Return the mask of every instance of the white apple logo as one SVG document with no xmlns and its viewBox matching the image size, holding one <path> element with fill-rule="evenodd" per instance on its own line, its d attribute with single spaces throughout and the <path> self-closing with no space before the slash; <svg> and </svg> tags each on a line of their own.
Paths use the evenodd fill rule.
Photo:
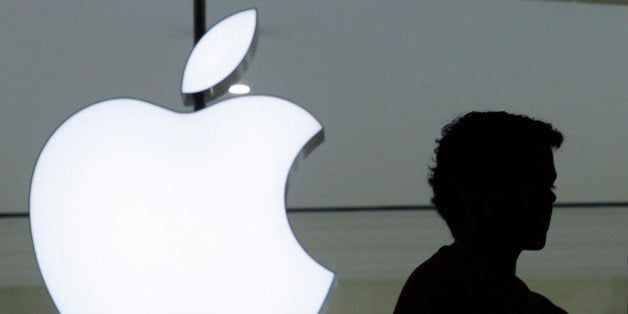
<svg viewBox="0 0 628 314">
<path fill-rule="evenodd" d="M 34 171 L 30 199 L 31 228 L 38 263 L 47 287 L 58 310 L 63 314 L 111 313 L 318 313 L 333 282 L 334 274 L 317 263 L 300 246 L 291 231 L 285 211 L 285 188 L 291 166 L 302 150 L 315 144 L 322 134 L 322 127 L 312 115 L 293 103 L 273 96 L 253 95 L 227 99 L 194 113 L 177 113 L 136 99 L 112 99 L 89 106 L 70 117 L 53 133 L 41 152 Z M 245 10 L 228 17 L 212 28 L 194 48 L 184 74 L 184 93 L 201 91 L 221 84 L 240 64 L 253 42 L 257 14 L 255 10 Z M 218 38 L 231 39 L 242 35 L 248 43 L 236 51 L 201 64 L 205 55 L 197 51 L 222 50 L 216 44 L 227 45 Z M 210 65 L 231 63 L 231 69 L 206 71 Z M 206 85 L 190 83 L 193 76 Z M 224 29 L 236 28 L 235 35 Z"/>
</svg>

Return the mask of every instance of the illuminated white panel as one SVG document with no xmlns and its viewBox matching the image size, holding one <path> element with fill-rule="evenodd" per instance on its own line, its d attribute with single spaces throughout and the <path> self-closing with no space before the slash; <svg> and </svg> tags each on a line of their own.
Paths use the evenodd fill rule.
<svg viewBox="0 0 628 314">
<path fill-rule="evenodd" d="M 229 16 L 215 25 L 201 38 L 192 51 L 185 67 L 182 83 L 182 94 L 190 94 L 205 91 L 219 84 L 237 69 L 246 58 L 255 36 L 257 17 L 257 10 L 249 9 Z"/>
<path fill-rule="evenodd" d="M 58 309 L 64 314 L 117 313 L 318 313 L 333 280 L 333 273 L 318 264 L 301 247 L 292 233 L 285 212 L 285 185 L 291 165 L 305 144 L 323 129 L 312 115 L 291 102 L 273 96 L 244 96 L 226 100 L 193 114 L 180 114 L 138 100 L 128 99 L 109 100 L 87 107 L 66 120 L 54 133 L 44 147 L 35 167 L 31 190 L 31 224 L 36 254 L 44 280 Z"/>
</svg>

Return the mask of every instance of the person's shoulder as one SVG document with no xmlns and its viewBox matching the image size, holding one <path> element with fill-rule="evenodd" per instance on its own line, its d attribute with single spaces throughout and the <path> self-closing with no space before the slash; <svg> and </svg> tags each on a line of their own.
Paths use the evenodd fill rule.
<svg viewBox="0 0 628 314">
<path fill-rule="evenodd" d="M 455 297 L 460 289 L 460 279 L 459 268 L 456 259 L 451 257 L 450 246 L 443 246 L 435 254 L 416 268 L 408 278 L 400 293 L 395 311 L 395 313 L 403 313 L 430 312 L 436 309 L 442 310 L 449 308 L 456 304 L 451 302 L 451 299 Z"/>
<path fill-rule="evenodd" d="M 521 295 L 526 295 L 538 313 L 557 314 L 562 314 L 567 312 L 550 301 L 549 299 L 542 295 L 529 289 L 525 283 L 519 278 L 515 276 L 514 286 L 516 291 Z"/>
<path fill-rule="evenodd" d="M 411 286 L 415 286 L 419 285 L 424 286 L 431 286 L 435 283 L 441 283 L 447 280 L 447 278 L 452 277 L 459 268 L 454 265 L 458 262 L 451 257 L 450 246 L 443 246 L 431 257 L 416 268 L 409 277 L 406 284 Z"/>
<path fill-rule="evenodd" d="M 549 299 L 538 293 L 531 291 L 531 298 L 537 309 L 539 313 L 543 313 L 554 314 L 554 313 L 559 314 L 567 313 L 565 310 L 552 303 Z"/>
</svg>

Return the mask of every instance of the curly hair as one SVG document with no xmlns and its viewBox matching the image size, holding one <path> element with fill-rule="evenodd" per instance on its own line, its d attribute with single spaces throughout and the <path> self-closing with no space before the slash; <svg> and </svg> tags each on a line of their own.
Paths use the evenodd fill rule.
<svg viewBox="0 0 628 314">
<path fill-rule="evenodd" d="M 462 193 L 482 193 L 481 189 L 494 180 L 497 165 L 504 159 L 504 155 L 525 147 L 538 147 L 559 148 L 563 141 L 563 135 L 550 124 L 522 115 L 517 115 L 504 112 L 471 112 L 457 118 L 442 129 L 442 138 L 436 141 L 434 164 L 430 169 L 428 181 L 433 190 L 433 196 L 431 200 L 440 215 L 446 222 L 454 238 L 459 239 L 460 224 L 464 222 L 463 210 L 473 209 L 473 205 L 465 203 Z"/>
</svg>

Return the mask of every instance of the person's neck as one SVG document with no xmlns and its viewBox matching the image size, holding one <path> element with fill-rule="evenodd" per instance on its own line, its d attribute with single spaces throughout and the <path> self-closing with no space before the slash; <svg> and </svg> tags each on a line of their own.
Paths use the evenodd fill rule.
<svg viewBox="0 0 628 314">
<path fill-rule="evenodd" d="M 521 251 L 498 241 L 487 241 L 487 239 L 475 240 L 472 238 L 461 240 L 456 240 L 453 244 L 460 246 L 479 261 L 495 279 L 502 283 L 513 279 L 516 275 L 516 263 Z"/>
</svg>

